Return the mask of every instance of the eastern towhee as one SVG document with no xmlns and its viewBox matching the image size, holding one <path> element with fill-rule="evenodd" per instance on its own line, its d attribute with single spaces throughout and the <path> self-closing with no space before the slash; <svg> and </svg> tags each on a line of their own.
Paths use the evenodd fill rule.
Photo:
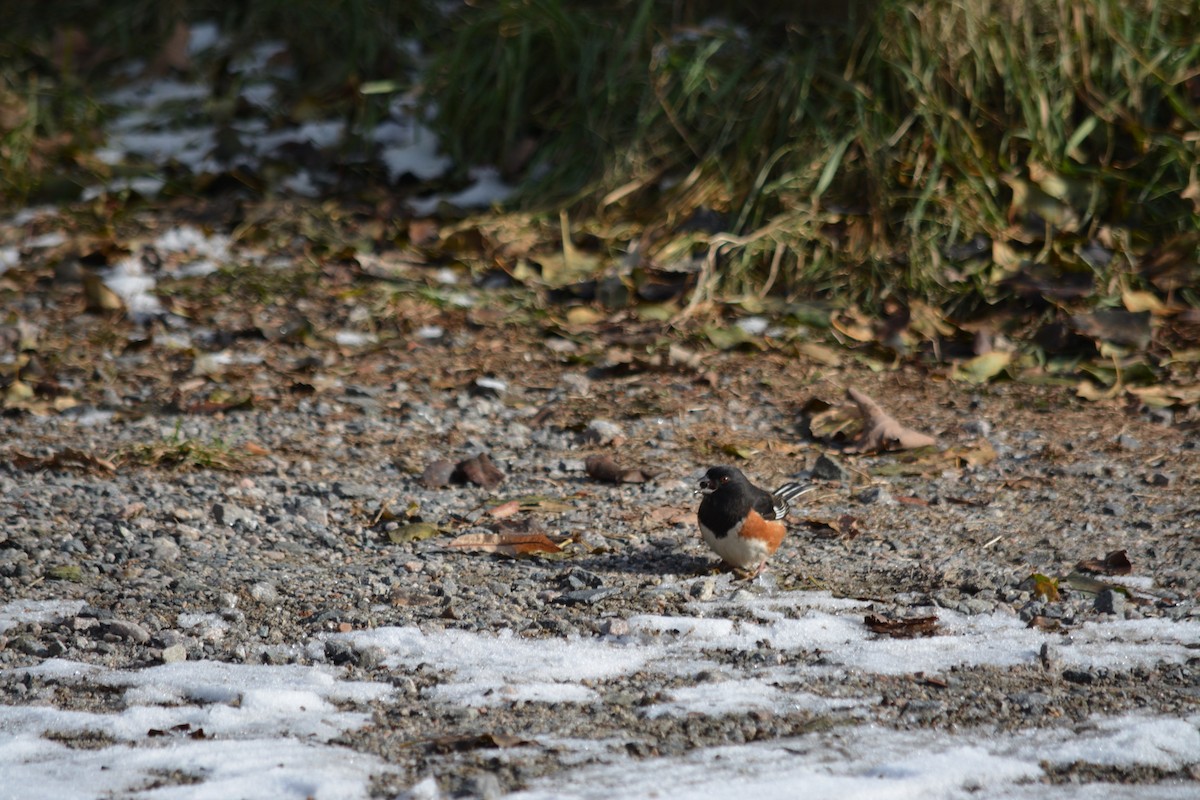
<svg viewBox="0 0 1200 800">
<path fill-rule="evenodd" d="M 740 470 L 729 465 L 709 468 L 696 491 L 704 494 L 698 510 L 699 526 L 705 543 L 730 566 L 741 571 L 761 571 L 766 561 L 779 547 L 786 534 L 785 518 L 791 500 L 815 488 L 791 482 L 785 483 L 773 492 L 768 492 L 752 484 Z"/>
</svg>

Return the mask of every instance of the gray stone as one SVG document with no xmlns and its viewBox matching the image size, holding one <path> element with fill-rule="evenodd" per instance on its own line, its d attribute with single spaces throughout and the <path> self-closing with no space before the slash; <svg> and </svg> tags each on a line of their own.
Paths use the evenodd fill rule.
<svg viewBox="0 0 1200 800">
<path fill-rule="evenodd" d="M 1114 589 L 1105 589 L 1097 594 L 1094 603 L 1095 610 L 1101 613 L 1119 615 L 1123 615 L 1127 604 L 1127 600 L 1124 594 Z"/>
<path fill-rule="evenodd" d="M 620 438 L 624 437 L 624 429 L 619 425 L 607 420 L 597 418 L 590 421 L 582 434 L 585 441 L 592 444 L 603 445 L 610 444 Z"/>
<path fill-rule="evenodd" d="M 556 597 L 556 602 L 567 604 L 592 604 L 613 596 L 619 594 L 620 590 L 616 588 L 597 588 L 566 592 Z"/>
<path fill-rule="evenodd" d="M 177 561 L 180 556 L 180 549 L 174 540 L 164 537 L 160 537 L 153 540 L 151 551 L 151 558 L 158 563 L 171 563 Z"/>
<path fill-rule="evenodd" d="M 227 502 L 215 503 L 212 509 L 213 517 L 217 524 L 232 528 L 239 523 L 247 530 L 254 531 L 259 527 L 259 522 L 255 514 L 237 505 Z"/>
<path fill-rule="evenodd" d="M 180 642 L 161 649 L 161 658 L 164 663 L 175 663 L 187 660 L 187 652 L 185 647 Z"/>
<path fill-rule="evenodd" d="M 249 590 L 250 596 L 255 600 L 261 603 L 270 604 L 277 602 L 279 598 L 278 591 L 273 583 L 266 581 L 260 581 L 253 584 Z"/>
<path fill-rule="evenodd" d="M 140 644 L 148 643 L 151 638 L 151 634 L 142 626 L 137 623 L 125 620 L 116 619 L 108 623 L 107 628 L 108 632 L 122 639 Z"/>
<path fill-rule="evenodd" d="M 834 481 L 844 481 L 848 474 L 846 470 L 838 460 L 827 454 L 822 454 L 814 464 L 811 471 L 812 477 L 823 480 Z"/>
<path fill-rule="evenodd" d="M 866 504 L 889 505 L 895 502 L 886 486 L 871 486 L 858 494 L 857 498 L 859 502 Z"/>
</svg>

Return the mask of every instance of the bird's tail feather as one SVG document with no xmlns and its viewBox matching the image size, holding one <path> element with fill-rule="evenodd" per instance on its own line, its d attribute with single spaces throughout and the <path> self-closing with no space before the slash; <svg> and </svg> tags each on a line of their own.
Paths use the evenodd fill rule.
<svg viewBox="0 0 1200 800">
<path fill-rule="evenodd" d="M 788 482 L 776 489 L 772 494 L 777 520 L 786 515 L 790 502 L 800 496 L 818 488 L 811 485 L 804 485 L 793 482 Z"/>
</svg>

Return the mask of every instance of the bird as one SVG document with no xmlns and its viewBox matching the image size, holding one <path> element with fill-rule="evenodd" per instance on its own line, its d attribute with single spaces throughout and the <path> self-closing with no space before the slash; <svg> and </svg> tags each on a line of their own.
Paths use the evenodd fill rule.
<svg viewBox="0 0 1200 800">
<path fill-rule="evenodd" d="M 786 526 L 782 520 L 787 514 L 790 501 L 816 488 L 792 482 L 785 483 L 771 493 L 755 485 L 737 468 L 730 466 L 716 466 L 708 469 L 695 494 L 704 494 L 698 510 L 698 521 L 703 540 L 725 563 L 739 572 L 757 574 L 761 572 L 770 556 L 777 551 L 786 534 Z"/>
</svg>

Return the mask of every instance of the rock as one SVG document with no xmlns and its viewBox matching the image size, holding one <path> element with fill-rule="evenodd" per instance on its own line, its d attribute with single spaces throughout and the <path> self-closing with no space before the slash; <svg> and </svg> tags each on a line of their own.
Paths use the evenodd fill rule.
<svg viewBox="0 0 1200 800">
<path fill-rule="evenodd" d="M 1081 670 L 1067 669 L 1062 672 L 1062 678 L 1068 682 L 1083 685 L 1089 685 L 1095 682 L 1096 677 L 1091 671 Z"/>
<path fill-rule="evenodd" d="M 1127 604 L 1127 600 L 1124 594 L 1116 590 L 1111 589 L 1105 589 L 1098 593 L 1094 602 L 1094 607 L 1097 612 L 1108 614 L 1123 615 Z"/>
<path fill-rule="evenodd" d="M 571 589 L 600 588 L 604 586 L 604 579 L 600 575 L 578 567 L 574 567 L 567 573 L 566 580 Z"/>
<path fill-rule="evenodd" d="M 602 621 L 598 628 L 599 635 L 618 637 L 630 635 L 631 629 L 627 620 L 619 618 L 610 618 Z"/>
<path fill-rule="evenodd" d="M 175 663 L 185 661 L 187 657 L 186 649 L 180 642 L 161 649 L 161 658 L 163 663 Z"/>
<path fill-rule="evenodd" d="M 422 485 L 428 489 L 442 488 L 449 485 L 456 468 L 453 462 L 446 459 L 438 459 L 427 465 L 420 479 Z"/>
<path fill-rule="evenodd" d="M 593 604 L 607 598 L 617 594 L 621 591 L 616 588 L 595 588 L 562 593 L 556 598 L 555 602 L 574 605 L 577 604 Z"/>
<path fill-rule="evenodd" d="M 1039 654 L 1039 660 L 1043 668 L 1047 670 L 1057 669 L 1062 664 L 1062 659 L 1059 647 L 1048 642 L 1043 642 Z"/>
<path fill-rule="evenodd" d="M 839 461 L 827 454 L 822 454 L 814 464 L 811 471 L 812 477 L 823 480 L 836 481 L 844 481 L 848 473 Z"/>
<path fill-rule="evenodd" d="M 378 494 L 378 490 L 375 486 L 364 483 L 344 481 L 338 481 L 333 484 L 333 491 L 339 497 L 345 499 L 368 499 L 374 497 Z"/>
<path fill-rule="evenodd" d="M 1040 715 L 1050 700 L 1049 696 L 1041 692 L 1031 691 L 1020 692 L 1009 695 L 1008 699 L 1026 714 L 1031 715 Z"/>
<path fill-rule="evenodd" d="M 295 506 L 295 511 L 296 515 L 312 523 L 322 526 L 328 525 L 329 521 L 328 510 L 322 502 L 316 498 L 309 497 L 298 500 Z"/>
<path fill-rule="evenodd" d="M 180 548 L 173 540 L 165 537 L 159 537 L 153 540 L 151 551 L 151 559 L 157 563 L 171 563 L 177 561 L 180 556 Z"/>
<path fill-rule="evenodd" d="M 582 435 L 585 442 L 597 445 L 606 445 L 624 437 L 624 431 L 618 424 L 599 418 L 590 420 Z"/>
<path fill-rule="evenodd" d="M 987 420 L 979 418 L 967 421 L 962 427 L 965 434 L 980 437 L 987 437 L 992 428 L 991 424 Z"/>
<path fill-rule="evenodd" d="M 1174 485 L 1177 481 L 1177 476 L 1175 473 L 1161 472 L 1155 472 L 1145 477 L 1145 480 L 1148 485 L 1159 487 L 1168 487 Z"/>
<path fill-rule="evenodd" d="M 694 600 L 703 601 L 711 600 L 715 593 L 715 578 L 709 577 L 704 579 L 695 581 L 689 588 L 689 594 Z"/>
<path fill-rule="evenodd" d="M 278 592 L 274 584 L 266 581 L 260 581 L 255 583 L 250 587 L 249 592 L 252 598 L 260 603 L 271 604 L 277 602 L 279 598 Z"/>
<path fill-rule="evenodd" d="M 213 517 L 217 524 L 232 528 L 238 523 L 248 530 L 253 531 L 259 527 L 258 519 L 253 513 L 237 505 L 226 502 L 220 502 L 213 505 L 212 512 Z"/>
<path fill-rule="evenodd" d="M 1135 451 L 1141 448 L 1141 444 L 1139 440 L 1132 436 L 1125 434 L 1121 434 L 1116 439 L 1116 444 L 1120 449 L 1128 451 Z"/>
<path fill-rule="evenodd" d="M 895 503 L 886 486 L 872 486 L 857 495 L 857 500 L 865 504 L 888 505 Z"/>
<path fill-rule="evenodd" d="M 137 623 L 125 620 L 116 619 L 108 623 L 106 627 L 106 631 L 122 639 L 140 644 L 148 643 L 151 638 L 150 633 L 143 627 Z"/>
</svg>

